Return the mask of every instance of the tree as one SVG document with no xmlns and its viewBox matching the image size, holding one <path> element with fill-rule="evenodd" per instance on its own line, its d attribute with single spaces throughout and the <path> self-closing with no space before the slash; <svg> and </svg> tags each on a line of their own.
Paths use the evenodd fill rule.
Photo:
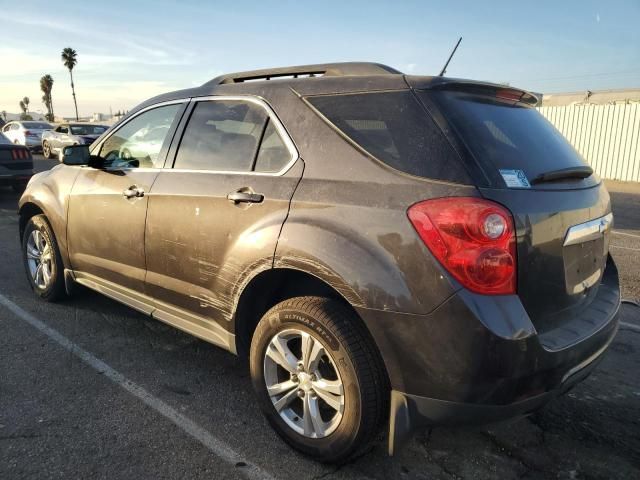
<svg viewBox="0 0 640 480">
<path fill-rule="evenodd" d="M 1 113 L 2 116 L 5 122 L 7 119 L 7 114 L 6 110 L 3 110 Z"/>
<path fill-rule="evenodd" d="M 63 49 L 61 56 L 62 61 L 65 66 L 69 71 L 70 75 L 72 92 L 74 103 L 76 116 L 76 120 L 79 120 L 78 111 L 74 86 L 72 70 L 77 64 L 77 53 L 73 48 L 68 47 Z"/>
<path fill-rule="evenodd" d="M 23 113 L 20 115 L 21 120 L 29 120 L 28 109 L 30 101 L 28 97 L 24 97 L 21 101 L 20 99 L 19 105 Z"/>
<path fill-rule="evenodd" d="M 40 78 L 40 87 L 43 93 L 42 100 L 47 110 L 46 119 L 53 122 L 55 117 L 54 114 L 52 102 L 52 88 L 54 81 L 51 75 L 47 74 Z"/>
</svg>

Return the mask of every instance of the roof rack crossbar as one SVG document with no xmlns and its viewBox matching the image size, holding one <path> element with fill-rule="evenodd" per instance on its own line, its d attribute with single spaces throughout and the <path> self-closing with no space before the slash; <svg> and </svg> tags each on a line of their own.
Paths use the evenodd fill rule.
<svg viewBox="0 0 640 480">
<path fill-rule="evenodd" d="M 345 62 L 343 63 L 335 63 L 308 65 L 257 70 L 227 74 L 219 76 L 204 84 L 206 86 L 261 80 L 270 80 L 285 77 L 299 78 L 301 76 L 307 76 L 311 77 L 320 76 L 375 75 L 381 75 L 400 74 L 402 73 L 388 66 L 376 63 L 362 62 Z"/>
</svg>

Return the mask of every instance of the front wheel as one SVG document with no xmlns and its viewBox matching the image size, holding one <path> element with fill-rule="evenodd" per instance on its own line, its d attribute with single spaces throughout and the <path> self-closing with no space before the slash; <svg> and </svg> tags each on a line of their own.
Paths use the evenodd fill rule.
<svg viewBox="0 0 640 480">
<path fill-rule="evenodd" d="M 326 462 L 341 462 L 358 452 L 372 439 L 385 415 L 388 395 L 387 381 L 375 347 L 353 312 L 336 300 L 318 297 L 298 297 L 284 301 L 268 311 L 259 323 L 253 337 L 250 353 L 251 376 L 261 409 L 272 426 L 285 441 L 298 450 Z"/>
<path fill-rule="evenodd" d="M 48 142 L 44 142 L 42 147 L 44 159 L 50 159 L 52 153 L 50 144 Z"/>
<path fill-rule="evenodd" d="M 41 298 L 48 301 L 55 301 L 65 297 L 64 269 L 56 239 L 52 229 L 44 215 L 36 215 L 27 221 L 22 240 L 23 260 L 28 278 L 33 291 Z"/>
</svg>

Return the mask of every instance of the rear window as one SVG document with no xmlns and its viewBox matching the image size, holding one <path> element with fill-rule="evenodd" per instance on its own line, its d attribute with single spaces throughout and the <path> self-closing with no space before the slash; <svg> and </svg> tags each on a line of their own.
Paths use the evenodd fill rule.
<svg viewBox="0 0 640 480">
<path fill-rule="evenodd" d="M 22 123 L 25 128 L 37 129 L 41 129 L 45 130 L 54 128 L 50 124 L 42 122 L 33 122 L 27 121 Z"/>
<path fill-rule="evenodd" d="M 586 165 L 582 158 L 568 142 L 538 111 L 531 107 L 516 105 L 512 102 L 504 101 L 491 97 L 463 92 L 440 92 L 418 92 L 418 96 L 426 96 L 435 101 L 473 155 L 481 163 L 491 165 L 498 169 L 513 170 L 523 170 L 530 181 L 543 173 L 566 168 Z"/>
<path fill-rule="evenodd" d="M 379 160 L 396 169 L 409 174 L 427 178 L 462 183 L 469 183 L 469 178 L 459 158 L 435 123 L 409 90 L 405 91 L 352 94 L 311 97 L 306 99 L 337 128 L 368 153 Z"/>
<path fill-rule="evenodd" d="M 71 125 L 70 127 L 72 135 L 99 135 L 103 133 L 108 129 L 104 126 L 84 125 Z"/>
</svg>

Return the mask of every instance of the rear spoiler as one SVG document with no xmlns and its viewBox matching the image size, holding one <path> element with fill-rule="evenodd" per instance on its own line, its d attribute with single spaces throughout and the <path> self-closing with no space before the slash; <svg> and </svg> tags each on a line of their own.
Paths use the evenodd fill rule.
<svg viewBox="0 0 640 480">
<path fill-rule="evenodd" d="M 503 99 L 526 104 L 532 106 L 536 106 L 539 102 L 539 98 L 535 95 L 527 91 L 506 85 L 493 84 L 493 83 L 442 77 L 428 77 L 406 76 L 407 83 L 413 88 L 419 90 L 439 90 L 462 91 L 483 95 L 487 95 Z"/>
</svg>

